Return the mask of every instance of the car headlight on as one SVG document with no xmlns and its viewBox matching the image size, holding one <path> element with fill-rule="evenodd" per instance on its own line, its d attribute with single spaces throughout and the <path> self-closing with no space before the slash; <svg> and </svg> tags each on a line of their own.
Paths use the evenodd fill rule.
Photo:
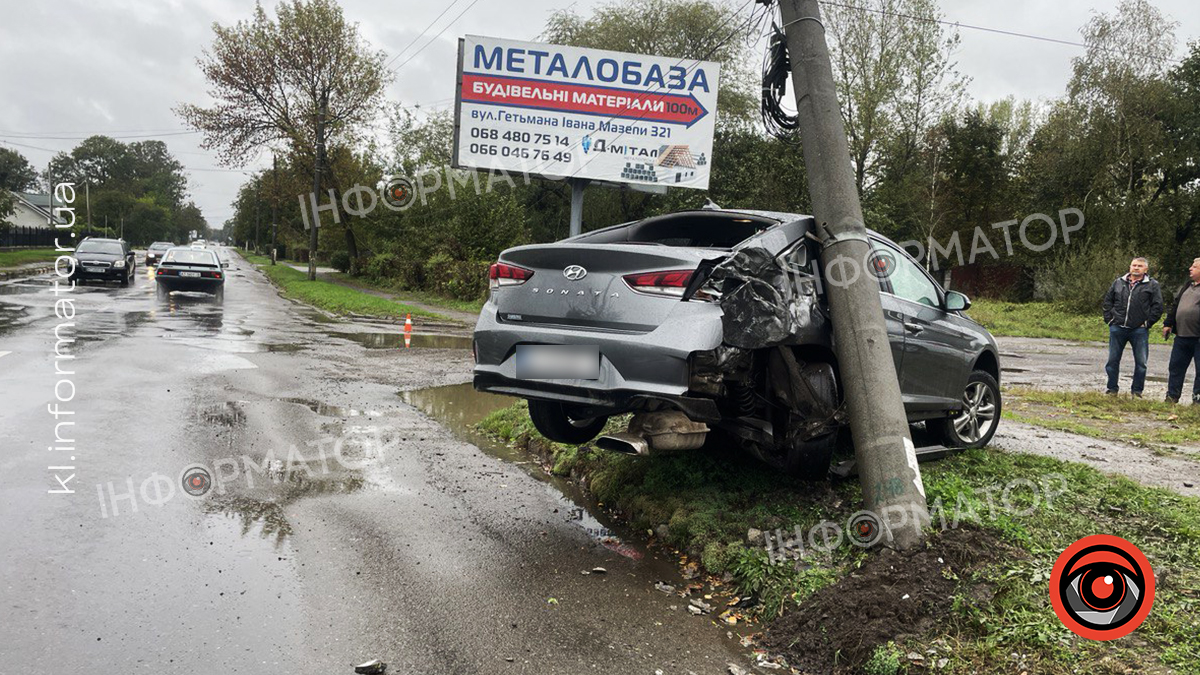
<svg viewBox="0 0 1200 675">
<path fill-rule="evenodd" d="M 119 260 L 114 262 L 112 266 L 116 269 L 122 269 L 126 267 L 126 262 L 123 260 Z"/>
</svg>

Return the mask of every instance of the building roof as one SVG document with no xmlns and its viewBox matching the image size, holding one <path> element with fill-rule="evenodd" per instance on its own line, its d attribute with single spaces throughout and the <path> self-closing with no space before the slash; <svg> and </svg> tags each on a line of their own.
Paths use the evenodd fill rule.
<svg viewBox="0 0 1200 675">
<path fill-rule="evenodd" d="M 19 192 L 13 192 L 17 199 L 17 203 L 22 203 L 27 207 L 37 212 L 40 216 L 48 219 L 50 215 L 50 206 L 52 195 L 35 193 Z M 62 208 L 66 207 L 66 203 L 54 197 L 53 201 L 55 208 Z M 68 222 L 66 219 L 60 216 L 55 217 L 56 222 L 62 224 Z"/>
</svg>

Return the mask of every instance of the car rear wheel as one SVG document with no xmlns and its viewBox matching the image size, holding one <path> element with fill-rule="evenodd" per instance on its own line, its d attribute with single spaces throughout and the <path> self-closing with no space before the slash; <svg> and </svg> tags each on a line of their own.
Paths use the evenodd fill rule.
<svg viewBox="0 0 1200 675">
<path fill-rule="evenodd" d="M 574 445 L 582 444 L 595 438 L 607 423 L 607 417 L 597 417 L 585 419 L 572 418 L 570 408 L 559 401 L 546 401 L 533 399 L 528 402 L 530 417 L 534 425 L 543 436 L 555 442 Z"/>
<path fill-rule="evenodd" d="M 999 387 L 994 377 L 985 371 L 976 370 L 970 376 L 962 394 L 963 409 L 957 414 L 942 420 L 936 425 L 944 445 L 956 448 L 978 448 L 986 446 L 994 435 L 998 426 L 1002 408 L 1002 401 Z"/>
</svg>

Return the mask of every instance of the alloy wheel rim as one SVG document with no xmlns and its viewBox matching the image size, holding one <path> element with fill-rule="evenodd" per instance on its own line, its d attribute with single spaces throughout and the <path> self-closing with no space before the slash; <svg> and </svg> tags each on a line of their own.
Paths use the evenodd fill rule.
<svg viewBox="0 0 1200 675">
<path fill-rule="evenodd" d="M 963 395 L 963 411 L 953 419 L 954 428 L 959 438 L 969 444 L 974 443 L 985 437 L 992 429 L 996 422 L 996 398 L 992 389 L 982 382 L 972 382 L 967 385 Z"/>
</svg>

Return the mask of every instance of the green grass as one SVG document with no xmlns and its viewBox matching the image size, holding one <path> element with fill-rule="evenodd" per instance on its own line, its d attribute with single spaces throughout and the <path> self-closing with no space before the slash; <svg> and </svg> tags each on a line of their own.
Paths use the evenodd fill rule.
<svg viewBox="0 0 1200 675">
<path fill-rule="evenodd" d="M 479 314 L 486 300 L 463 300 L 444 296 L 433 292 L 425 291 L 401 289 L 390 284 L 377 282 L 361 277 L 352 277 L 348 274 L 336 273 L 333 277 L 352 285 L 404 296 L 404 298 L 424 304 L 458 311 Z"/>
<path fill-rule="evenodd" d="M 1200 405 L 1178 405 L 1150 399 L 1107 395 L 1096 392 L 1051 391 L 1026 388 L 1008 388 L 1006 392 L 1006 409 L 1003 416 L 1019 421 L 1097 438 L 1119 441 L 1137 441 L 1147 445 L 1200 445 Z"/>
<path fill-rule="evenodd" d="M 1014 303 L 983 299 L 973 300 L 967 315 L 998 336 L 1055 338 L 1077 341 L 1108 341 L 1107 330 L 1099 310 L 1092 314 L 1084 315 L 1065 310 L 1055 304 L 1042 302 Z"/>
<path fill-rule="evenodd" d="M 951 644 L 938 655 L 951 659 L 945 673 L 1015 673 L 1009 654 L 1026 654 L 1028 673 L 1131 672 L 1121 668 L 1167 664 L 1181 673 L 1200 674 L 1200 500 L 1103 474 L 1085 465 L 989 449 L 962 453 L 921 467 L 930 504 L 941 500 L 950 523 L 956 508 L 963 520 L 978 523 L 1029 557 L 1006 561 L 980 573 L 995 593 L 991 601 L 981 604 L 962 598 L 951 617 L 928 635 L 902 639 L 900 654 Z M 855 570 L 867 554 L 847 543 L 831 551 L 812 554 L 801 572 L 790 565 L 769 564 L 764 548 L 746 544 L 747 529 L 793 531 L 797 524 L 804 533 L 823 520 L 844 523 L 863 501 L 857 480 L 807 486 L 745 459 L 740 453 L 707 447 L 681 456 L 640 458 L 550 443 L 533 429 L 523 402 L 490 415 L 480 425 L 481 430 L 541 455 L 552 473 L 582 479 L 599 502 L 642 532 L 668 524 L 667 544 L 680 548 L 714 574 L 730 573 L 736 594 L 752 593 L 763 601 L 763 619 L 796 604 L 820 588 Z M 1079 640 L 1060 623 L 1050 607 L 1047 590 L 1048 573 L 1061 551 L 1077 539 L 1096 533 L 1116 534 L 1140 546 L 1162 579 L 1151 615 L 1133 635 L 1107 643 Z M 1033 504 L 1034 493 L 1025 487 L 1010 492 L 1013 512 L 998 507 L 1000 499 L 986 490 L 1023 480 L 1063 491 L 1048 507 L 1041 498 L 1030 515 L 1019 513 Z"/>
<path fill-rule="evenodd" d="M 41 262 L 52 262 L 60 255 L 66 255 L 70 253 L 59 253 L 52 249 L 29 249 L 4 252 L 0 252 L 0 268 L 15 267 L 30 263 Z"/>
<path fill-rule="evenodd" d="M 331 312 L 344 315 L 353 314 L 396 319 L 402 318 L 407 314 L 435 319 L 446 319 L 443 316 L 391 300 L 375 296 L 331 282 L 321 280 L 308 281 L 307 274 L 286 265 L 271 266 L 269 258 L 263 256 L 244 254 L 245 258 L 251 262 L 282 290 L 283 295 Z"/>
</svg>

